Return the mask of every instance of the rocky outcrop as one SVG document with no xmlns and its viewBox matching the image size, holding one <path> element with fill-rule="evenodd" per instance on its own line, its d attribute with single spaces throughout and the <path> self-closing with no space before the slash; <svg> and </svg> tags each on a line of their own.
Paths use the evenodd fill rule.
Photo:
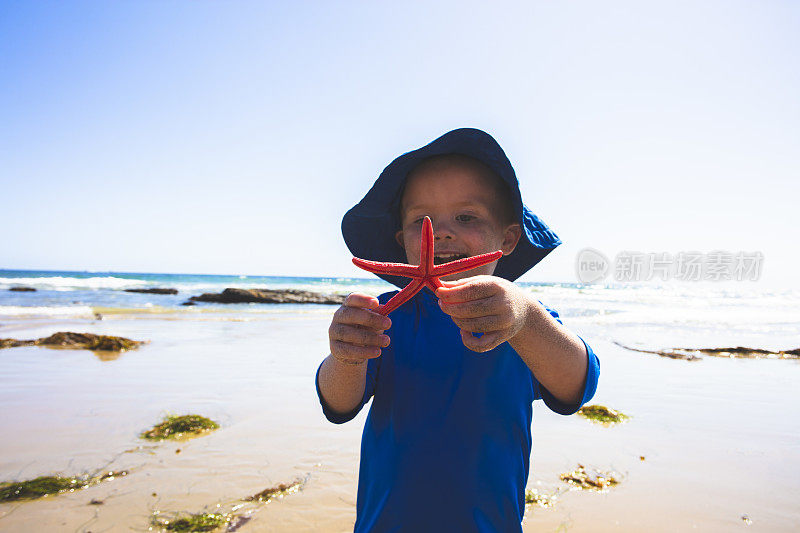
<svg viewBox="0 0 800 533">
<path fill-rule="evenodd" d="M 0 339 L 0 348 L 6 348 L 36 345 L 77 349 L 85 349 L 97 351 L 111 351 L 120 352 L 138 348 L 143 342 L 116 336 L 99 335 L 88 333 L 58 332 L 50 336 L 33 340 Z"/>
<path fill-rule="evenodd" d="M 319 293 L 308 291 L 289 289 L 278 290 L 226 288 L 222 293 L 205 293 L 199 296 L 192 296 L 188 301 L 223 303 L 271 303 L 334 304 L 338 305 L 344 302 L 345 296 Z"/>
<path fill-rule="evenodd" d="M 173 295 L 178 294 L 178 290 L 173 288 L 133 288 L 129 289 L 124 289 L 125 292 L 139 293 L 156 294 L 164 294 Z"/>
<path fill-rule="evenodd" d="M 20 286 L 15 286 L 8 289 L 9 291 L 24 292 L 33 292 L 37 291 L 37 289 L 32 287 Z"/>
</svg>

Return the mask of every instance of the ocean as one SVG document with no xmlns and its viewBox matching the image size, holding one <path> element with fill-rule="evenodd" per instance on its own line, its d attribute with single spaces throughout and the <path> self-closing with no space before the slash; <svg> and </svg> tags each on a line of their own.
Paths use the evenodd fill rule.
<svg viewBox="0 0 800 533">
<path fill-rule="evenodd" d="M 717 284 L 710 282 L 679 282 L 660 284 L 604 284 L 520 282 L 518 284 L 548 306 L 556 309 L 564 319 L 583 324 L 602 337 L 642 345 L 650 342 L 666 346 L 674 343 L 674 328 L 682 328 L 682 338 L 694 342 L 731 344 L 757 343 L 759 347 L 778 349 L 798 340 L 798 325 L 800 321 L 800 288 L 766 289 L 754 283 L 742 281 Z M 344 294 L 360 292 L 376 296 L 396 288 L 378 278 L 305 277 L 62 271 L 0 270 L 0 320 L 53 317 L 92 318 L 98 315 L 159 314 L 163 313 L 190 316 L 201 314 L 226 316 L 233 313 L 245 319 L 289 310 L 304 312 L 327 312 L 327 307 L 314 304 L 233 304 L 201 303 L 192 307 L 180 305 L 192 297 L 208 292 L 220 292 L 226 288 L 273 289 L 299 289 L 328 294 Z M 177 288 L 177 295 L 131 293 L 124 289 L 157 288 Z M 32 287 L 36 292 L 18 292 L 6 290 L 16 286 Z"/>
</svg>

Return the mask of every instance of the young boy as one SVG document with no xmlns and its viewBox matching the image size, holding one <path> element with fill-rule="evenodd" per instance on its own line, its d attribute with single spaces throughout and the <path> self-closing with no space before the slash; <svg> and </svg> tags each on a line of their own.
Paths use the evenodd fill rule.
<svg viewBox="0 0 800 533">
<path fill-rule="evenodd" d="M 531 448 L 532 401 L 541 398 L 552 411 L 570 415 L 594 395 L 600 363 L 587 343 L 564 327 L 557 315 L 512 282 L 561 243 L 557 236 L 522 203 L 516 176 L 503 150 L 491 136 L 477 129 L 459 129 L 448 133 L 424 147 L 396 158 L 383 172 L 364 199 L 344 216 L 341 230 L 353 255 L 372 260 L 419 264 L 422 220 L 427 215 L 433 222 L 436 264 L 502 249 L 504 256 L 495 263 L 444 278 L 446 286 L 433 293 L 426 288 L 385 318 L 373 310 L 395 293 L 382 294 L 378 299 L 353 292 L 335 313 L 329 331 L 331 353 L 317 371 L 317 391 L 325 416 L 334 424 L 352 420 L 371 397 L 373 402 L 363 431 L 355 532 L 409 531 L 414 532 L 520 531 Z M 386 275 L 384 279 L 402 288 L 409 280 Z"/>
</svg>

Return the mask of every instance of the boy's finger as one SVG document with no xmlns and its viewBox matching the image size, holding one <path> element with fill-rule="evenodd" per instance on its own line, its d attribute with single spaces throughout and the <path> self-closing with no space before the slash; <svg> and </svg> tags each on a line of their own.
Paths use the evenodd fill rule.
<svg viewBox="0 0 800 533">
<path fill-rule="evenodd" d="M 383 331 L 391 328 L 391 319 L 370 310 L 354 307 L 342 306 L 334 313 L 334 322 L 363 326 L 370 329 Z"/>
<path fill-rule="evenodd" d="M 448 303 L 440 299 L 439 304 L 440 308 L 447 314 L 454 318 L 475 318 L 499 313 L 500 305 L 496 298 L 490 297 L 473 300 L 455 303 Z"/>
<path fill-rule="evenodd" d="M 338 357 L 344 359 L 368 359 L 375 358 L 381 355 L 381 348 L 362 346 L 354 346 L 341 341 L 331 341 L 331 352 L 334 357 Z"/>
<path fill-rule="evenodd" d="M 461 330 L 462 341 L 467 348 L 473 351 L 482 353 L 495 348 L 504 342 L 502 337 L 503 333 L 498 331 L 490 333 L 487 333 L 479 337 L 475 337 L 468 331 Z"/>
<path fill-rule="evenodd" d="M 460 285 L 448 287 L 441 287 L 436 290 L 436 296 L 446 303 L 456 303 L 489 297 L 497 292 L 497 287 L 495 282 L 490 279 L 475 279 Z"/>
<path fill-rule="evenodd" d="M 443 286 L 448 288 L 455 287 L 462 285 L 469 282 L 469 281 L 473 278 L 469 277 L 467 278 L 463 278 L 455 280 L 449 281 L 444 280 L 440 280 Z"/>
<path fill-rule="evenodd" d="M 379 306 L 379 302 L 377 298 L 361 293 L 351 293 L 346 297 L 343 305 L 351 307 L 356 307 L 370 309 L 374 309 Z"/>
<path fill-rule="evenodd" d="M 332 341 L 340 341 L 354 345 L 362 346 L 385 347 L 389 345 L 390 341 L 389 337 L 384 334 L 379 334 L 372 330 L 360 327 L 339 323 L 333 323 L 329 330 L 329 336 Z"/>
<path fill-rule="evenodd" d="M 495 315 L 476 318 L 453 318 L 454 322 L 461 330 L 474 333 L 482 333 L 495 332 L 506 328 L 502 321 L 502 317 Z"/>
</svg>

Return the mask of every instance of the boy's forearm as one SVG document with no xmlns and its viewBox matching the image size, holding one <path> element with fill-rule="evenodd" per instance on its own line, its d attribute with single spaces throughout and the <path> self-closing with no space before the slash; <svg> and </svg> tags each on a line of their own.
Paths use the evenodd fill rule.
<svg viewBox="0 0 800 533">
<path fill-rule="evenodd" d="M 332 410 L 341 414 L 350 412 L 361 402 L 365 388 L 367 362 L 357 365 L 346 364 L 329 355 L 323 362 L 319 372 L 319 387 L 325 401 Z"/>
<path fill-rule="evenodd" d="M 552 395 L 565 404 L 576 404 L 581 400 L 584 387 L 588 361 L 585 347 L 581 339 L 560 324 L 538 302 L 531 300 L 528 304 L 526 323 L 520 332 L 509 341 L 512 347 L 518 353 L 537 379 Z"/>
</svg>

